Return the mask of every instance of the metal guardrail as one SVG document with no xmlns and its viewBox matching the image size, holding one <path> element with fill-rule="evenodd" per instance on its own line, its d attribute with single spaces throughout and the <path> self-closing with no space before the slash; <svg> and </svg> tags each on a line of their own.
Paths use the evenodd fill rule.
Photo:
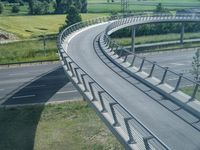
<svg viewBox="0 0 200 150">
<path fill-rule="evenodd" d="M 88 26 L 98 23 L 106 22 L 113 19 L 116 19 L 116 17 L 103 17 L 105 18 L 96 19 L 83 22 L 77 23 L 69 27 L 62 31 L 58 38 L 57 44 L 59 51 L 60 58 L 63 64 L 65 70 L 68 75 L 79 87 L 83 93 L 87 96 L 91 103 L 99 103 L 100 107 L 96 107 L 103 117 L 107 112 L 112 119 L 112 123 L 111 125 L 113 128 L 117 126 L 121 128 L 126 136 L 127 137 L 126 142 L 127 145 L 135 144 L 141 149 L 156 149 L 160 150 L 164 149 L 169 150 L 171 149 L 166 145 L 155 135 L 141 122 L 121 105 L 117 100 L 113 97 L 95 80 L 89 75 L 75 62 L 73 60 L 67 53 L 63 44 L 65 43 L 65 39 L 73 32 Z"/>
<path fill-rule="evenodd" d="M 170 15 L 163 14 L 159 15 L 155 15 L 139 16 L 134 16 L 121 19 L 112 23 L 107 27 L 103 37 L 102 36 L 105 45 L 110 49 L 110 52 L 115 52 L 113 53 L 118 54 L 119 58 L 123 58 L 126 63 L 128 59 L 130 63 L 130 67 L 134 67 L 138 68 L 138 72 L 139 72 L 143 71 L 147 73 L 147 77 L 149 78 L 151 77 L 155 77 L 160 80 L 160 84 L 166 84 L 170 85 L 173 89 L 172 92 L 176 92 L 181 88 L 186 86 L 190 86 L 194 88 L 193 89 L 191 93 L 186 94 L 190 96 L 188 100 L 189 101 L 195 100 L 200 84 L 200 83 L 186 77 L 184 77 L 182 73 L 178 73 L 171 70 L 167 67 L 163 67 L 158 64 L 155 62 L 149 60 L 144 57 L 138 56 L 138 55 L 119 45 L 113 40 L 111 39 L 110 34 L 115 31 L 117 31 L 113 29 L 120 29 L 120 27 L 124 27 L 132 25 L 144 24 L 145 23 L 173 21 L 175 22 L 180 21 L 189 21 L 200 22 L 200 15 L 182 14 L 174 15 Z M 160 73 L 158 72 L 163 72 L 163 74 L 161 75 L 156 75 Z M 145 69 L 145 68 L 149 68 L 150 69 Z"/>
<path fill-rule="evenodd" d="M 196 14 L 161 14 L 143 14 L 139 15 L 129 14 L 130 15 L 122 16 L 117 16 L 119 17 L 113 16 L 118 20 L 110 24 L 106 29 L 106 34 L 109 35 L 113 32 L 115 32 L 111 30 L 115 29 L 119 30 L 120 29 L 119 27 L 123 28 L 125 27 L 137 25 L 149 23 L 164 22 L 170 22 L 168 21 L 175 22 L 199 22 L 200 20 L 200 15 Z"/>
</svg>

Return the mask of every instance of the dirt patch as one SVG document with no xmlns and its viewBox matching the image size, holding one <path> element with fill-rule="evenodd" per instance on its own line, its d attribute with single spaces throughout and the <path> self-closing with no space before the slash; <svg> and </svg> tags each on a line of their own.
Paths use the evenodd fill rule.
<svg viewBox="0 0 200 150">
<path fill-rule="evenodd" d="M 11 33 L 10 33 L 0 30 L 0 43 L 5 43 L 6 42 L 18 40 L 17 36 Z"/>
</svg>

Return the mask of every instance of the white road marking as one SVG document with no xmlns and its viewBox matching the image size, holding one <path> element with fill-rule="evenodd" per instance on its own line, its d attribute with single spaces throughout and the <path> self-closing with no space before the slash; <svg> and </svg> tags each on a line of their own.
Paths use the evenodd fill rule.
<svg viewBox="0 0 200 150">
<path fill-rule="evenodd" d="M 17 73 L 7 74 L 10 76 L 14 76 L 23 75 L 27 75 L 29 73 L 25 72 L 22 72 L 24 73 Z"/>
<path fill-rule="evenodd" d="M 28 86 L 24 88 L 34 88 L 45 87 L 47 85 L 36 85 L 34 86 Z"/>
<path fill-rule="evenodd" d="M 175 77 L 177 78 L 175 78 L 167 79 L 170 81 L 176 80 L 180 78 Z"/>
<path fill-rule="evenodd" d="M 23 96 L 17 96 L 11 98 L 13 99 L 17 99 L 24 98 L 33 97 L 37 95 L 25 95 Z"/>
<path fill-rule="evenodd" d="M 56 92 L 56 94 L 62 94 L 69 93 L 73 93 L 77 92 L 77 90 L 74 90 L 70 91 L 66 91 L 60 92 Z"/>
<path fill-rule="evenodd" d="M 0 89 L 0 91 L 4 91 L 6 89 Z"/>
<path fill-rule="evenodd" d="M 185 64 L 179 63 L 169 63 L 172 65 L 179 66 L 183 66 Z"/>
</svg>

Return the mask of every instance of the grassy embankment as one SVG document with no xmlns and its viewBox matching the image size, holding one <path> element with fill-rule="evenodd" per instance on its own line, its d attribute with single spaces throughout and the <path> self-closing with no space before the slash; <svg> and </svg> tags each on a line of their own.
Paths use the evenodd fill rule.
<svg viewBox="0 0 200 150">
<path fill-rule="evenodd" d="M 190 87 L 185 87 L 181 89 L 181 91 L 191 96 L 193 92 L 194 88 L 195 87 L 188 86 Z M 199 102 L 200 100 L 200 90 L 199 88 L 196 94 L 196 97 L 195 97 Z"/>
<path fill-rule="evenodd" d="M 68 103 L 47 105 L 28 106 L 4 109 L 2 107 L 0 110 L 0 150 L 12 150 L 10 149 L 18 150 L 26 150 L 30 149 L 39 150 L 67 150 L 65 149 L 74 150 L 83 150 L 87 149 L 104 150 L 116 149 L 117 150 L 123 149 L 119 143 L 107 128 L 100 120 L 96 115 L 94 111 L 88 106 L 86 102 L 72 102 Z"/>
<path fill-rule="evenodd" d="M 14 34 L 23 40 L 28 39 L 37 38 L 42 36 L 45 35 L 47 39 L 46 42 L 46 50 L 44 50 L 43 41 L 43 39 L 38 39 L 34 40 L 17 42 L 13 43 L 3 44 L 0 45 L 0 64 L 8 63 L 25 62 L 40 60 L 47 60 L 58 59 L 57 52 L 56 43 L 56 39 L 48 39 L 49 34 L 50 35 L 56 35 L 58 32 L 59 27 L 64 24 L 65 19 L 66 15 L 46 15 L 42 16 L 4 16 L 0 17 L 0 29 L 6 31 L 10 32 Z M 85 20 L 104 16 L 108 15 L 103 13 L 104 14 L 82 14 L 82 19 Z"/>
</svg>

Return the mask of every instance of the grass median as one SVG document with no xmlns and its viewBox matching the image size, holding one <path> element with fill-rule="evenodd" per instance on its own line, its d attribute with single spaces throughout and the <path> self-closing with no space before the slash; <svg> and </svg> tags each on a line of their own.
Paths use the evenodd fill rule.
<svg viewBox="0 0 200 150">
<path fill-rule="evenodd" d="M 65 149 L 74 150 L 88 149 L 103 150 L 101 149 L 107 150 L 114 149 L 118 150 L 123 149 L 119 143 L 107 128 L 101 121 L 97 116 L 93 110 L 88 106 L 86 102 L 69 102 L 69 103 L 45 105 L 17 107 L 15 108 L 0 109 L 0 149 L 3 150 L 13 149 L 16 150 L 28 150 L 26 149 L 42 150 L 46 149 L 51 150 L 67 150 Z"/>
</svg>

